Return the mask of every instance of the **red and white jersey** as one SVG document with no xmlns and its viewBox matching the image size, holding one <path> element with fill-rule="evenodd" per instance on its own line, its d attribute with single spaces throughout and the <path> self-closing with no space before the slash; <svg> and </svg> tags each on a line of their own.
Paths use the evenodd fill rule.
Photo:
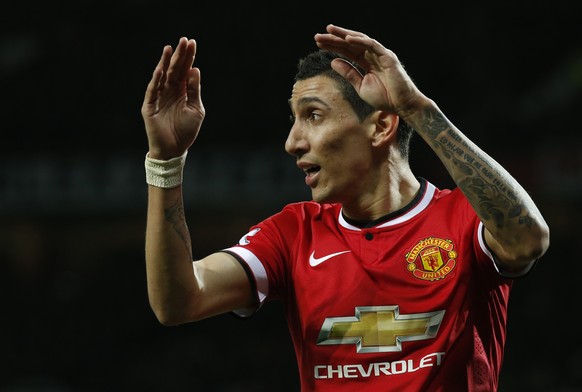
<svg viewBox="0 0 582 392">
<path fill-rule="evenodd" d="M 260 303 L 277 299 L 283 302 L 297 358 L 302 391 L 496 391 L 505 342 L 508 300 L 512 279 L 502 276 L 484 242 L 482 224 L 460 190 L 441 190 L 422 179 L 422 186 L 418 196 L 406 207 L 374 226 L 359 228 L 347 222 L 342 215 L 341 205 L 301 202 L 288 205 L 281 211 L 253 227 L 237 245 L 224 250 L 238 258 L 249 273 Z"/>
</svg>

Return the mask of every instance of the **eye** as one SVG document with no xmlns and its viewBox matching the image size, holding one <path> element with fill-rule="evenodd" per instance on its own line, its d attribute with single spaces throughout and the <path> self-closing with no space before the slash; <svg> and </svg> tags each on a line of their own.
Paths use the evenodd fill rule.
<svg viewBox="0 0 582 392">
<path fill-rule="evenodd" d="M 309 122 L 314 122 L 318 120 L 321 116 L 314 111 L 312 111 L 309 115 L 309 116 L 307 120 Z"/>
<path fill-rule="evenodd" d="M 315 110 L 307 110 L 299 113 L 299 116 L 300 120 L 305 122 L 312 123 L 316 122 L 321 120 L 322 116 Z M 293 124 L 297 121 L 297 117 L 295 114 L 291 114 L 290 116 L 289 114 L 289 119 Z"/>
</svg>

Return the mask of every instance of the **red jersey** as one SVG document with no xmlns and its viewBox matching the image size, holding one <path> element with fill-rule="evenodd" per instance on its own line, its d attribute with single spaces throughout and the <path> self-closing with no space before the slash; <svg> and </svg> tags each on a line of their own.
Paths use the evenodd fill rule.
<svg viewBox="0 0 582 392">
<path fill-rule="evenodd" d="M 421 191 L 410 204 L 379 222 L 363 228 L 349 223 L 342 215 L 341 205 L 300 202 L 287 205 L 278 213 L 258 224 L 234 246 L 224 250 L 238 258 L 249 274 L 260 304 L 275 299 L 283 301 L 288 325 L 297 357 L 302 391 L 488 391 L 495 391 L 502 362 L 506 333 L 507 309 L 512 280 L 500 272 L 483 240 L 483 227 L 472 207 L 460 190 L 441 190 L 422 179 Z M 256 308 L 244 314 L 244 310 L 236 311 L 240 315 L 250 315 Z"/>
</svg>

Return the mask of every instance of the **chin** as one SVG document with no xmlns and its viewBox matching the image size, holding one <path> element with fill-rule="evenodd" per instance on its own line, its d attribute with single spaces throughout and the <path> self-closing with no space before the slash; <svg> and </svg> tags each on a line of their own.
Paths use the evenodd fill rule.
<svg viewBox="0 0 582 392">
<path fill-rule="evenodd" d="M 316 192 L 315 190 L 312 190 L 312 200 L 318 203 L 331 203 L 338 202 L 337 198 L 331 197 L 333 196 L 327 193 Z"/>
<path fill-rule="evenodd" d="M 326 201 L 324 196 L 319 193 L 313 190 L 312 191 L 312 200 L 319 203 L 325 203 Z"/>
</svg>

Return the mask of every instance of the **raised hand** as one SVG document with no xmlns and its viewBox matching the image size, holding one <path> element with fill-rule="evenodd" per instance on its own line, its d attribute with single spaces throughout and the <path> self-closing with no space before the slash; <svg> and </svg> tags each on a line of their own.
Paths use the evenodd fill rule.
<svg viewBox="0 0 582 392">
<path fill-rule="evenodd" d="M 326 28 L 327 33 L 317 33 L 314 38 L 318 47 L 341 54 L 353 61 L 366 70 L 366 74 L 362 75 L 347 62 L 335 59 L 331 66 L 352 84 L 362 99 L 378 109 L 384 110 L 404 116 L 415 109 L 426 97 L 420 92 L 404 69 L 395 53 L 385 47 L 376 40 L 360 32 L 350 30 L 330 24 Z"/>
<path fill-rule="evenodd" d="M 168 45 L 164 47 L 160 60 L 155 69 L 146 90 L 141 112 L 145 125 L 148 141 L 150 157 L 160 159 L 168 159 L 182 155 L 193 143 L 198 134 L 205 115 L 205 109 L 201 99 L 200 70 L 193 66 L 196 50 L 196 40 L 181 37 L 175 51 Z"/>
</svg>

